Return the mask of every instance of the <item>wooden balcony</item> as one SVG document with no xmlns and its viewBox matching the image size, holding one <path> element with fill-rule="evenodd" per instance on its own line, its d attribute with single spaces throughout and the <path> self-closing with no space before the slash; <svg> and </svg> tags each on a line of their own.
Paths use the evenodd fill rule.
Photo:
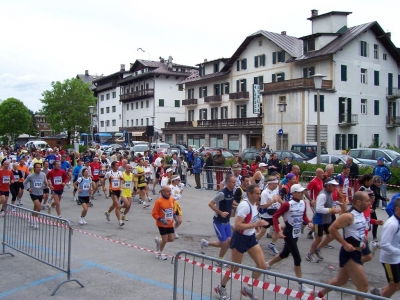
<svg viewBox="0 0 400 300">
<path fill-rule="evenodd" d="M 132 101 L 145 99 L 154 97 L 154 89 L 142 89 L 144 90 L 134 91 L 135 92 L 120 95 L 120 101 L 123 102 L 128 102 Z"/>
<path fill-rule="evenodd" d="M 286 80 L 279 82 L 265 83 L 264 85 L 264 89 L 263 93 L 266 94 L 281 91 L 283 91 L 301 89 L 314 89 L 314 82 L 313 78 L 300 78 L 296 79 Z M 321 89 L 332 89 L 332 80 L 322 80 L 322 85 Z"/>
<path fill-rule="evenodd" d="M 254 117 L 250 118 L 239 118 L 225 119 L 207 120 L 189 121 L 169 122 L 165 122 L 165 129 L 175 129 L 182 128 L 180 129 L 189 128 L 220 128 L 243 127 L 253 127 L 258 128 L 258 127 L 262 128 L 262 117 Z"/>
<path fill-rule="evenodd" d="M 204 97 L 204 101 L 205 103 L 214 104 L 219 104 L 222 100 L 222 96 L 220 95 L 216 95 L 212 96 L 208 96 Z"/>
<path fill-rule="evenodd" d="M 96 91 L 99 92 L 109 89 L 116 88 L 117 86 L 117 80 L 111 80 L 110 82 L 100 85 L 100 82 L 98 82 L 96 87 Z"/>
<path fill-rule="evenodd" d="M 387 95 L 386 96 L 387 100 L 395 100 L 399 98 L 400 98 L 400 89 L 398 88 L 387 88 L 387 93 L 386 93 Z"/>
<path fill-rule="evenodd" d="M 184 99 L 186 100 L 182 100 L 182 105 L 189 106 L 197 105 L 197 99 Z"/>
<path fill-rule="evenodd" d="M 229 96 L 229 100 L 240 101 L 249 101 L 249 92 L 243 91 L 242 92 L 230 93 Z"/>
<path fill-rule="evenodd" d="M 354 126 L 358 124 L 358 114 L 350 114 L 352 115 L 344 114 L 339 114 L 339 119 L 338 126 L 343 127 Z"/>
<path fill-rule="evenodd" d="M 400 127 L 400 117 L 398 116 L 392 116 L 390 117 L 386 116 L 386 128 Z"/>
</svg>

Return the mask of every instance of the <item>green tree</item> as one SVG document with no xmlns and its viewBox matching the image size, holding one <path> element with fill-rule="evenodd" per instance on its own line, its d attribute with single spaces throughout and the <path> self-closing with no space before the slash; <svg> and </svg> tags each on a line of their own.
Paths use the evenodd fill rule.
<svg viewBox="0 0 400 300">
<path fill-rule="evenodd" d="M 0 135 L 8 135 L 12 138 L 16 137 L 21 134 L 27 132 L 28 129 L 32 121 L 32 117 L 27 108 L 22 101 L 15 98 L 9 98 L 0 103 L 0 113 L 1 117 L 0 128 Z"/>
<path fill-rule="evenodd" d="M 71 136 L 78 132 L 86 132 L 90 125 L 90 118 L 88 106 L 92 105 L 95 106 L 97 100 L 94 96 L 89 84 L 85 83 L 79 79 L 75 78 L 71 79 L 67 79 L 63 82 L 51 82 L 52 90 L 43 92 L 41 101 L 43 104 L 42 111 L 51 129 L 56 132 L 66 132 L 68 140 L 71 141 Z"/>
</svg>

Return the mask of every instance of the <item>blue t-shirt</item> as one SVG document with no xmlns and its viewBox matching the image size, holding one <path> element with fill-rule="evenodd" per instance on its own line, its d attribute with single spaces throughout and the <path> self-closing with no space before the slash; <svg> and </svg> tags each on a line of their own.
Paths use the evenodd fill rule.
<svg viewBox="0 0 400 300">
<path fill-rule="evenodd" d="M 78 192 L 78 196 L 81 197 L 89 197 L 90 188 L 92 180 L 89 176 L 86 180 L 84 177 L 79 177 L 77 181 L 79 183 L 78 186 L 82 191 L 83 192 Z"/>
<path fill-rule="evenodd" d="M 56 156 L 54 154 L 51 154 L 47 155 L 46 159 L 49 163 L 49 169 L 53 169 L 53 165 L 56 160 Z"/>
<path fill-rule="evenodd" d="M 65 162 L 61 162 L 60 167 L 62 169 L 66 172 L 68 173 L 68 171 L 69 171 L 71 167 L 68 161 L 63 161 Z"/>
</svg>

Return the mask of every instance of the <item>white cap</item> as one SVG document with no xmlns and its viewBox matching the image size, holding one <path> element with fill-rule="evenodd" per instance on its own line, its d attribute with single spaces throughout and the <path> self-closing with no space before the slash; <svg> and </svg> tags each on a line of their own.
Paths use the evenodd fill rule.
<svg viewBox="0 0 400 300">
<path fill-rule="evenodd" d="M 324 184 L 326 185 L 339 185 L 339 184 L 336 180 L 332 179 L 333 180 L 329 180 L 329 181 Z"/>
<path fill-rule="evenodd" d="M 267 164 L 263 163 L 259 163 L 258 167 L 267 167 Z"/>
<path fill-rule="evenodd" d="M 290 191 L 291 193 L 296 192 L 302 192 L 306 190 L 307 190 L 307 189 L 303 187 L 299 184 L 294 184 L 293 186 L 292 184 Z"/>
</svg>

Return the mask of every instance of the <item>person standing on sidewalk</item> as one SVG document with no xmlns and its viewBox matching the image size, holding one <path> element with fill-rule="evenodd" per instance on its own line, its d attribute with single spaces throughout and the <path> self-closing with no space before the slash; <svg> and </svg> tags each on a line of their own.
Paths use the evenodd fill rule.
<svg viewBox="0 0 400 300">
<path fill-rule="evenodd" d="M 216 173 L 216 187 L 215 191 L 219 190 L 220 189 L 220 185 L 223 179 L 224 174 L 223 173 L 223 169 L 225 166 L 225 158 L 222 154 L 222 150 L 220 149 L 219 148 L 216 152 L 215 156 L 213 158 L 213 166 L 215 167 Z"/>
<path fill-rule="evenodd" d="M 382 179 L 382 183 L 380 187 L 382 195 L 386 200 L 382 200 L 382 210 L 386 209 L 388 199 L 387 196 L 387 182 L 391 179 L 392 175 L 390 170 L 384 163 L 384 158 L 382 157 L 378 157 L 377 160 L 377 164 L 374 168 L 372 174 L 372 175 L 376 176 L 380 176 Z M 380 200 L 376 199 L 377 203 L 377 207 L 379 208 L 379 201 Z"/>
<path fill-rule="evenodd" d="M 211 153 L 212 152 L 207 152 L 205 155 L 206 158 L 204 167 L 205 167 L 207 182 L 207 190 L 213 190 L 213 159 Z"/>
<path fill-rule="evenodd" d="M 202 161 L 200 157 L 199 156 L 197 151 L 195 151 L 194 154 L 193 169 L 193 173 L 195 176 L 195 182 L 196 184 L 195 189 L 201 189 L 200 175 L 202 171 Z"/>
</svg>

